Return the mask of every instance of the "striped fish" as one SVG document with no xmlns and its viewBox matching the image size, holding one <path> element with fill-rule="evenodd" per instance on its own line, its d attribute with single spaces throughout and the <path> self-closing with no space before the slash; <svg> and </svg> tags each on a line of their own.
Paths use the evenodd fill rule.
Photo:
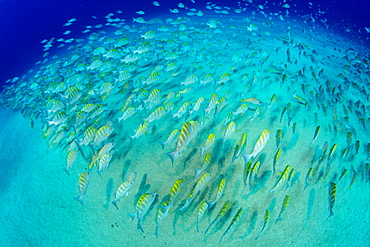
<svg viewBox="0 0 370 247">
<path fill-rule="evenodd" d="M 206 109 L 205 110 L 205 114 L 207 114 L 211 112 L 215 107 L 216 103 L 218 99 L 218 96 L 215 92 L 214 95 L 213 93 L 210 101 Z"/>
<path fill-rule="evenodd" d="M 204 155 L 204 153 L 214 142 L 216 137 L 212 132 L 207 138 L 206 142 L 204 146 L 200 146 L 201 152 L 201 157 L 205 156 Z"/>
<path fill-rule="evenodd" d="M 290 196 L 288 195 L 287 194 L 284 198 L 281 208 L 280 212 L 275 222 L 275 224 L 279 221 L 281 221 L 282 220 L 281 215 L 285 210 L 288 206 L 290 201 Z"/>
<path fill-rule="evenodd" d="M 110 162 L 112 158 L 112 155 L 107 153 L 102 155 L 99 161 L 98 168 L 97 172 L 102 179 L 103 179 L 102 174 L 104 170 L 108 167 Z"/>
<path fill-rule="evenodd" d="M 79 196 L 75 197 L 74 199 L 78 201 L 83 205 L 84 205 L 84 196 L 86 193 L 90 180 L 90 174 L 89 172 L 85 172 L 81 174 L 80 173 L 79 180 L 79 189 L 80 193 Z"/>
<path fill-rule="evenodd" d="M 123 198 L 127 196 L 129 192 L 130 189 L 134 183 L 134 181 L 125 181 L 118 187 L 115 194 L 115 198 L 112 202 L 113 205 L 119 210 L 117 203 Z"/>
<path fill-rule="evenodd" d="M 165 200 L 161 205 L 162 206 L 158 208 L 156 220 L 156 228 L 155 232 L 156 238 L 158 238 L 159 232 L 159 228 L 161 223 L 168 215 L 169 210 L 167 209 L 166 209 L 169 203 L 169 200 Z"/>
<path fill-rule="evenodd" d="M 207 210 L 209 207 L 209 203 L 208 205 L 206 201 L 204 201 L 199 207 L 198 211 L 197 222 L 196 229 L 197 227 L 197 232 L 201 231 L 200 230 L 199 225 L 200 221 L 204 214 Z"/>
<path fill-rule="evenodd" d="M 283 139 L 283 133 L 281 129 L 278 129 L 276 132 L 276 137 L 275 135 L 276 139 L 276 148 L 279 149 L 279 147 L 281 143 L 281 142 Z"/>
<path fill-rule="evenodd" d="M 68 175 L 69 177 L 70 175 L 69 170 L 72 166 L 73 164 L 76 160 L 78 156 L 78 151 L 73 150 L 69 152 L 67 158 L 67 164 L 65 168 L 63 169 Z"/>
<path fill-rule="evenodd" d="M 313 143 L 317 137 L 320 131 L 321 127 L 322 126 L 317 126 L 315 130 L 315 132 L 312 140 L 311 143 Z"/>
<path fill-rule="evenodd" d="M 110 126 L 105 125 L 105 126 L 100 127 L 97 131 L 94 137 L 94 139 L 92 144 L 95 148 L 97 146 L 109 137 L 109 135 L 113 132 L 114 128 Z"/>
<path fill-rule="evenodd" d="M 173 113 L 173 117 L 171 118 L 176 118 L 174 117 L 180 118 L 186 113 L 189 106 L 190 106 L 190 102 L 185 102 L 179 109 L 176 113 Z"/>
<path fill-rule="evenodd" d="M 226 214 L 228 210 L 231 205 L 229 200 L 227 200 L 223 205 L 219 212 L 218 213 L 216 217 L 210 224 L 204 233 L 205 235 L 208 232 L 211 227 L 212 226 L 220 221 Z"/>
<path fill-rule="evenodd" d="M 201 106 L 205 99 L 204 97 L 202 97 L 198 98 L 198 99 L 194 105 L 193 109 L 191 111 L 190 109 L 189 115 L 191 115 L 199 110 Z"/>
<path fill-rule="evenodd" d="M 117 118 L 118 120 L 118 122 L 127 120 L 128 118 L 134 115 L 137 111 L 134 107 L 130 107 L 126 109 L 123 113 L 121 117 Z"/>
<path fill-rule="evenodd" d="M 162 107 L 159 107 L 152 112 L 148 117 L 144 118 L 141 119 L 145 122 L 146 122 L 150 123 L 154 121 L 159 119 L 167 113 L 166 109 L 165 108 L 161 106 Z"/>
<path fill-rule="evenodd" d="M 191 75 L 184 80 L 186 81 L 181 82 L 181 85 L 189 85 L 197 82 L 198 80 L 198 76 L 195 74 L 193 74 Z"/>
<path fill-rule="evenodd" d="M 222 241 L 224 236 L 231 230 L 234 225 L 238 222 L 243 211 L 243 209 L 244 208 L 240 207 L 232 219 L 232 220 L 227 228 L 223 234 L 219 242 L 221 242 Z"/>
<path fill-rule="evenodd" d="M 194 179 L 196 179 L 198 176 L 200 174 L 207 168 L 211 161 L 211 154 L 209 153 L 207 153 L 204 159 L 202 167 L 200 169 L 196 167 L 194 168 L 195 172 L 195 174 L 193 178 Z"/>
<path fill-rule="evenodd" d="M 240 155 L 243 151 L 245 146 L 246 146 L 247 139 L 247 135 L 246 133 L 242 133 L 241 139 L 238 141 L 234 149 L 234 153 L 232 157 L 232 160 L 230 165 L 233 164 L 233 163 Z"/>
<path fill-rule="evenodd" d="M 104 154 L 108 154 L 113 148 L 115 145 L 115 143 L 111 142 L 106 144 L 94 155 L 93 156 L 90 163 L 89 162 L 88 168 L 91 169 L 96 162 L 101 159 L 101 158 Z"/>
<path fill-rule="evenodd" d="M 224 142 L 231 134 L 231 133 L 237 131 L 235 130 L 236 126 L 236 125 L 234 121 L 231 121 L 228 125 L 224 134 L 223 138 Z"/>
<path fill-rule="evenodd" d="M 270 212 L 268 209 L 265 211 L 265 215 L 263 219 L 264 219 L 264 223 L 263 227 L 261 231 L 255 239 L 256 240 L 263 234 L 266 229 L 269 222 L 270 216 Z"/>
<path fill-rule="evenodd" d="M 257 156 L 262 150 L 266 145 L 268 140 L 269 140 L 270 136 L 270 131 L 266 129 L 261 133 L 261 134 L 255 145 L 253 150 L 252 153 L 248 154 L 245 154 L 244 152 L 243 156 L 245 160 L 245 164 L 246 163 L 251 159 Z"/>
<path fill-rule="evenodd" d="M 226 183 L 226 179 L 224 177 L 220 182 L 217 190 L 217 194 L 215 199 L 216 200 L 207 202 L 209 206 L 208 208 L 211 209 L 214 205 L 214 204 L 218 202 L 222 195 L 223 195 Z"/>
<path fill-rule="evenodd" d="M 287 165 L 284 170 L 284 171 L 278 174 L 282 174 L 281 175 L 277 182 L 274 186 L 270 191 L 270 193 L 271 193 L 276 190 L 279 185 L 281 185 L 284 180 L 288 179 L 289 172 L 291 168 L 289 165 Z"/>
<path fill-rule="evenodd" d="M 163 206 L 163 209 L 167 210 L 171 208 L 172 207 L 175 200 L 179 193 L 180 193 L 183 181 L 183 179 L 178 179 L 174 184 L 170 192 L 170 196 L 168 204 L 165 206 Z"/>
<path fill-rule="evenodd" d="M 274 156 L 273 163 L 273 174 L 275 173 L 276 169 L 276 165 L 278 160 L 279 160 L 281 153 L 282 150 L 280 149 L 278 149 L 275 154 Z"/>
<path fill-rule="evenodd" d="M 199 86 L 204 85 L 202 84 L 207 84 L 207 83 L 212 81 L 213 79 L 212 74 L 208 73 L 208 75 L 207 73 L 202 81 L 201 79 Z"/>
<path fill-rule="evenodd" d="M 138 128 L 136 130 L 134 134 L 135 135 L 129 136 L 131 140 L 131 142 L 135 139 L 141 136 L 142 135 L 147 133 L 149 125 L 149 122 L 145 121 L 144 123 L 140 124 Z"/>
<path fill-rule="evenodd" d="M 182 155 L 184 150 L 186 147 L 190 142 L 197 134 L 200 129 L 201 125 L 199 122 L 195 121 L 191 121 L 187 122 L 184 122 L 180 133 L 179 140 L 178 138 L 176 149 L 172 152 L 167 153 L 167 155 L 171 158 L 172 164 L 173 164 L 176 159 Z"/>
<path fill-rule="evenodd" d="M 188 208 L 194 199 L 196 195 L 200 192 L 210 180 L 212 176 L 210 173 L 206 173 L 202 175 L 202 176 L 198 181 L 186 200 L 183 206 L 181 208 L 177 209 L 182 212 L 187 208 Z"/>
<path fill-rule="evenodd" d="M 166 141 L 164 142 L 160 142 L 160 143 L 162 147 L 163 150 L 165 146 L 171 144 L 172 142 L 177 136 L 180 132 L 178 129 L 174 129 L 170 134 Z"/>
<path fill-rule="evenodd" d="M 143 219 L 148 210 L 154 201 L 157 195 L 155 192 L 153 193 L 146 193 L 142 195 L 141 196 L 137 202 L 135 206 L 136 211 L 128 215 L 132 218 L 133 221 L 135 217 L 137 214 L 138 222 L 137 229 L 140 229 L 143 233 L 144 231 L 142 227 Z"/>
<path fill-rule="evenodd" d="M 336 196 L 336 192 L 337 188 L 335 183 L 334 182 L 330 182 L 329 191 L 329 213 L 330 211 L 328 218 L 334 215 L 333 209 L 335 202 Z"/>
<path fill-rule="evenodd" d="M 248 111 L 248 106 L 247 104 L 243 104 L 234 112 L 232 112 L 232 114 L 234 117 L 239 114 L 242 115 L 244 114 L 247 109 Z"/>
</svg>

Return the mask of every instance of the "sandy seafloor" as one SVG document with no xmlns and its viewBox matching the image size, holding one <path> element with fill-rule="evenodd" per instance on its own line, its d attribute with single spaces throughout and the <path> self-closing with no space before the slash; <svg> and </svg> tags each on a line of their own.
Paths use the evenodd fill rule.
<svg viewBox="0 0 370 247">
<path fill-rule="evenodd" d="M 221 96 L 229 97 L 227 105 L 218 115 L 216 125 L 212 124 L 213 114 L 209 115 L 209 123 L 190 144 L 184 155 L 176 160 L 173 166 L 166 153 L 174 150 L 176 140 L 163 150 L 157 141 L 165 141 L 172 128 L 181 128 L 184 118 L 171 120 L 170 113 L 151 123 L 148 133 L 130 142 L 128 136 L 155 107 L 147 112 L 138 113 L 126 121 L 118 123 L 115 118 L 123 114 L 110 109 L 119 109 L 115 103 L 122 104 L 124 97 L 116 91 L 107 98 L 108 109 L 100 125 L 110 120 L 115 128 L 114 135 L 107 139 L 116 143 L 110 168 L 105 169 L 102 180 L 94 169 L 91 173 L 91 180 L 83 206 L 72 198 L 78 195 L 78 175 L 86 170 L 87 163 L 79 156 L 70 171 L 70 177 L 62 170 L 66 165 L 67 152 L 60 147 L 55 147 L 48 151 L 48 144 L 42 137 L 40 119 L 36 119 L 34 129 L 30 125 L 30 119 L 24 119 L 21 114 L 10 109 L 1 111 L 0 145 L 2 154 L 0 160 L 1 183 L 0 206 L 1 246 L 216 246 L 239 206 L 244 208 L 242 216 L 220 245 L 227 246 L 366 246 L 370 239 L 369 221 L 370 183 L 366 181 L 364 163 L 366 159 L 365 149 L 370 131 L 362 128 L 351 112 L 349 124 L 344 124 L 342 109 L 358 99 L 367 105 L 366 94 L 357 99 L 358 92 L 353 89 L 340 91 L 341 102 L 334 104 L 327 93 L 321 103 L 310 97 L 309 91 L 316 89 L 328 79 L 337 87 L 340 83 L 337 75 L 344 72 L 351 81 L 351 72 L 342 70 L 346 63 L 342 58 L 347 54 L 351 59 L 360 47 L 345 38 L 320 28 L 310 30 L 305 26 L 306 33 L 302 33 L 299 21 L 292 30 L 293 39 L 309 45 L 307 52 L 317 51 L 315 64 L 305 57 L 298 58 L 298 50 L 291 47 L 292 60 L 298 60 L 298 65 L 288 64 L 288 68 L 284 70 L 289 79 L 280 87 L 281 75 L 272 74 L 267 70 L 273 65 L 277 68 L 286 63 L 286 48 L 280 40 L 271 37 L 286 36 L 286 28 L 275 27 L 276 33 L 269 29 L 270 35 L 264 36 L 262 29 L 266 28 L 258 22 L 259 36 L 248 36 L 252 43 L 244 52 L 249 55 L 255 51 L 260 55 L 231 73 L 229 69 L 231 54 L 244 54 L 237 43 L 251 33 L 237 33 L 227 49 L 222 49 L 226 55 L 219 55 L 215 62 L 209 57 L 191 64 L 185 57 L 176 62 L 185 69 L 176 81 L 180 82 L 195 71 L 201 80 L 208 73 L 214 73 L 214 80 L 227 71 L 232 75 L 224 88 L 217 91 L 209 85 L 197 88 L 196 84 L 192 85 L 194 91 L 175 101 L 174 114 L 184 101 L 194 102 L 203 95 L 208 101 L 214 91 Z M 263 129 L 271 130 L 270 140 L 257 159 L 262 162 L 255 188 L 243 194 L 243 157 L 239 158 L 229 167 L 234 147 L 243 132 L 247 132 L 248 140 L 244 152 L 249 154 Z M 194 168 L 202 166 L 199 145 L 203 145 L 209 133 L 216 133 L 216 143 L 208 151 L 212 152 L 212 162 L 207 169 L 213 176 L 211 182 L 203 189 L 183 215 L 175 211 L 181 201 L 186 198 L 196 181 L 192 180 Z M 339 145 L 332 160 L 332 168 L 326 180 L 321 179 L 315 184 L 316 177 L 304 191 L 305 176 L 311 164 L 312 157 L 320 153 L 325 140 L 329 143 L 329 150 L 335 142 Z M 254 96 L 262 101 L 261 114 L 250 123 L 253 112 L 248 110 L 243 116 L 235 118 L 236 130 L 223 144 L 222 138 L 225 128 L 222 121 L 230 111 L 235 111 L 240 104 L 240 99 Z M 276 150 L 275 135 L 277 129 L 283 129 L 284 136 L 281 146 L 283 152 L 277 164 L 277 173 L 289 165 L 297 170 L 287 190 L 284 182 L 275 192 L 269 193 L 279 175 L 271 173 L 272 161 Z M 184 179 L 183 188 L 168 216 L 161 224 L 158 240 L 154 235 L 156 211 L 168 192 L 179 177 Z M 135 203 L 139 196 L 146 192 L 156 192 L 159 196 L 144 219 L 144 233 L 137 229 L 137 218 L 133 222 L 127 214 L 133 212 Z M 225 177 L 227 182 L 224 194 L 218 203 L 204 215 L 200 224 L 201 232 L 195 232 L 199 204 L 204 200 L 214 200 L 220 177 Z M 128 196 L 120 201 L 118 210 L 111 204 L 116 188 L 135 171 L 139 174 Z M 352 160 L 341 161 L 341 151 L 347 147 L 346 136 L 347 130 L 353 133 L 352 147 L 357 139 L 361 141 L 360 153 Z M 227 199 L 234 202 L 231 213 L 204 236 L 204 231 Z M 330 180 L 338 184 L 333 216 L 329 218 L 329 198 L 328 193 Z M 283 220 L 275 224 L 284 195 L 290 195 L 290 204 L 282 215 Z M 280 124 L 280 114 L 288 102 L 292 104 L 292 121 L 289 127 L 286 114 Z M 263 225 L 263 218 L 266 208 L 271 210 L 271 218 L 266 231 L 255 241 Z M 294 90 L 308 101 L 308 108 L 291 100 Z M 310 66 L 314 67 L 317 75 L 322 67 L 325 72 L 325 79 L 312 80 Z M 306 65 L 307 70 L 305 79 L 294 77 L 296 71 Z M 258 63 L 265 49 L 271 58 L 262 66 Z M 257 75 L 257 82 L 242 95 L 245 83 L 251 84 L 253 75 Z M 357 178 L 351 188 L 347 190 L 352 178 L 352 169 L 356 170 Z M 277 102 L 265 110 L 273 94 L 277 94 Z M 320 124 L 321 131 L 315 141 L 311 143 L 315 129 Z M 332 105 L 336 105 L 339 120 L 333 121 Z M 301 91 L 300 79 L 308 86 L 305 93 Z M 338 182 L 343 168 L 348 169 L 348 173 Z M 369 81 L 368 75 L 360 74 L 364 84 Z M 291 127 L 293 123 L 298 123 L 294 135 Z M 203 110 L 199 110 L 197 119 L 202 119 Z M 329 107 L 324 115 L 321 104 Z M 247 82 L 240 80 L 244 74 L 248 76 Z M 148 76 L 151 67 L 142 69 Z M 314 112 L 318 112 L 318 121 L 314 121 Z M 166 93 L 166 86 L 161 85 L 160 90 Z M 280 53 L 275 54 L 276 47 L 281 47 Z M 260 78 L 267 78 L 263 87 Z M 215 36 L 222 40 L 228 36 Z M 232 34 L 230 27 L 225 34 Z M 307 32 L 313 37 L 309 41 Z M 348 53 L 350 47 L 356 51 Z M 213 62 L 212 69 L 206 67 Z M 327 154 L 323 164 L 327 163 Z M 251 109 L 257 108 L 250 104 Z"/>
</svg>

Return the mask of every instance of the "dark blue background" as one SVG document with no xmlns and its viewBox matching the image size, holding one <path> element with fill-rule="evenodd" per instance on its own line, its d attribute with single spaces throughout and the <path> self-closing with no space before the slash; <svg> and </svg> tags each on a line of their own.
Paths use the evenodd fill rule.
<svg viewBox="0 0 370 247">
<path fill-rule="evenodd" d="M 105 22 L 104 16 L 111 12 L 116 14 L 116 10 L 120 10 L 124 13 L 118 16 L 127 20 L 128 25 L 132 20 L 132 16 L 137 16 L 136 11 L 144 10 L 148 16 L 168 12 L 168 8 L 175 8 L 177 3 L 181 2 L 190 7 L 204 7 L 207 1 L 196 0 L 196 6 L 188 0 L 159 0 L 161 7 L 154 7 L 151 0 L 30 0 L 0 0 L 0 85 L 8 79 L 16 76 L 20 77 L 33 67 L 36 62 L 42 59 L 43 48 L 40 42 L 44 39 L 57 38 L 76 38 L 86 26 Z M 364 0 L 328 0 L 322 1 L 312 0 L 313 7 L 309 8 L 308 1 L 288 1 L 293 10 L 298 9 L 298 14 L 307 13 L 316 13 L 320 4 L 320 9 L 327 12 L 324 16 L 340 30 L 344 31 L 345 27 L 350 26 L 361 31 L 364 38 L 369 42 L 370 34 L 366 34 L 364 27 L 370 27 L 370 1 Z M 221 6 L 237 6 L 237 0 L 211 1 Z M 70 18 L 78 18 L 72 26 L 62 27 Z M 264 4 L 266 1 L 253 0 L 253 5 Z M 68 36 L 62 34 L 66 30 L 76 30 Z M 90 17 L 95 14 L 99 19 L 95 20 Z M 267 3 L 273 8 L 273 1 Z M 54 46 L 60 44 L 55 41 Z M 293 9 L 293 4 L 298 5 Z"/>
</svg>

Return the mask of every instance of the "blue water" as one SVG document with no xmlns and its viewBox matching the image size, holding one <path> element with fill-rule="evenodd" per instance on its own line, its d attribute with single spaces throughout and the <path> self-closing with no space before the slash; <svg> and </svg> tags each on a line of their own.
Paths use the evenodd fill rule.
<svg viewBox="0 0 370 247">
<path fill-rule="evenodd" d="M 156 7 L 152 5 L 150 0 L 138 0 L 134 1 L 124 0 L 96 0 L 86 1 L 80 0 L 76 1 L 68 0 L 61 1 L 45 0 L 34 1 L 24 0 L 1 0 L 0 3 L 0 45 L 1 49 L 0 54 L 1 59 L 0 64 L 0 84 L 3 84 L 6 80 L 27 72 L 39 60 L 43 53 L 40 42 L 44 39 L 49 39 L 52 37 L 59 37 L 67 28 L 62 27 L 64 23 L 71 18 L 77 18 L 78 20 L 73 27 L 74 30 L 83 29 L 85 25 L 94 24 L 94 20 L 90 19 L 92 15 L 96 15 L 102 20 L 107 13 L 114 12 L 118 9 L 122 11 L 125 19 L 130 20 L 136 11 L 143 10 L 149 15 L 167 11 L 169 7 L 175 9 L 177 2 L 160 0 L 161 7 Z M 286 1 L 292 5 L 297 5 L 294 9 L 299 14 L 311 14 L 315 17 L 319 9 L 326 12 L 322 16 L 326 18 L 330 24 L 338 30 L 343 32 L 346 27 L 351 27 L 354 35 L 359 36 L 369 44 L 369 34 L 365 33 L 364 27 L 370 27 L 370 20 L 369 16 L 370 8 L 370 2 L 366 0 L 356 0 L 350 1 L 342 0 L 318 1 L 311 1 L 312 6 L 306 1 Z M 188 0 L 184 0 L 183 3 L 188 6 L 203 6 L 207 1 L 203 1 L 197 0 L 195 4 Z M 267 5 L 265 1 L 253 1 L 254 5 L 263 4 L 271 9 L 275 8 L 274 1 L 268 1 Z M 238 1 L 227 1 L 227 6 L 231 7 L 236 6 Z M 222 6 L 225 1 L 211 1 Z"/>
</svg>

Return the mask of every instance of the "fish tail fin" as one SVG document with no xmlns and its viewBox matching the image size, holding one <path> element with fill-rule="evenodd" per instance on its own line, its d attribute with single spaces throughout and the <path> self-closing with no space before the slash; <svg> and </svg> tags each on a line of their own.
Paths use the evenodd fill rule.
<svg viewBox="0 0 370 247">
<path fill-rule="evenodd" d="M 68 175 L 69 177 L 70 175 L 70 174 L 67 168 L 63 168 L 63 169 Z"/>
<path fill-rule="evenodd" d="M 135 136 L 129 136 L 131 144 L 133 143 L 133 137 Z"/>
<path fill-rule="evenodd" d="M 137 212 L 134 212 L 127 215 L 130 216 L 132 220 L 134 220 L 136 213 Z"/>
<path fill-rule="evenodd" d="M 209 201 L 211 202 L 207 202 L 208 206 L 208 210 L 212 208 L 216 202 L 217 201 L 211 201 L 213 202 Z"/>
<path fill-rule="evenodd" d="M 175 160 L 178 158 L 178 154 L 174 152 L 170 152 L 166 154 L 170 157 L 172 164 L 173 165 Z"/>
<path fill-rule="evenodd" d="M 192 178 L 195 179 L 199 176 L 198 175 L 203 171 L 200 169 L 195 167 L 194 169 L 195 173 L 194 177 Z"/>
<path fill-rule="evenodd" d="M 162 147 L 163 150 L 166 144 L 164 143 L 166 142 L 159 142 L 159 143 Z"/>
<path fill-rule="evenodd" d="M 117 208 L 118 211 L 119 209 L 117 203 L 116 199 L 115 201 L 114 199 L 111 203 Z"/>
<path fill-rule="evenodd" d="M 83 195 L 79 195 L 81 196 L 74 197 L 74 200 L 78 201 L 82 204 L 80 205 L 84 205 Z"/>
<path fill-rule="evenodd" d="M 104 180 L 102 176 L 102 172 L 101 171 L 100 172 L 98 168 L 97 172 L 101 178 L 103 180 Z"/>
<path fill-rule="evenodd" d="M 144 231 L 141 224 L 141 221 L 139 220 L 137 225 L 137 229 L 140 229 L 144 234 Z"/>
<path fill-rule="evenodd" d="M 242 155 L 244 159 L 246 165 L 248 162 L 251 158 L 251 154 L 249 154 L 243 153 Z"/>
<path fill-rule="evenodd" d="M 280 221 L 282 220 L 281 216 L 279 215 L 275 222 L 275 224 Z"/>
</svg>

